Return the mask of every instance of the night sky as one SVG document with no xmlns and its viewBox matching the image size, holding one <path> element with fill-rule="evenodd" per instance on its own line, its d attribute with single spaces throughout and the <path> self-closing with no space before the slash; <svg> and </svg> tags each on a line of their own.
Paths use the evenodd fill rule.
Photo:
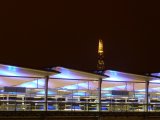
<svg viewBox="0 0 160 120">
<path fill-rule="evenodd" d="M 105 63 L 106 69 L 110 69 L 127 72 L 143 74 L 149 72 L 160 72 L 160 59 L 159 55 L 160 49 L 160 2 L 156 0 L 82 0 L 11 0 L 1 0 L 0 3 L 0 63 L 40 69 L 55 66 L 62 66 L 81 70 L 90 71 L 88 72 L 95 70 L 97 65 L 97 51 L 98 39 L 100 38 L 104 41 Z"/>
</svg>

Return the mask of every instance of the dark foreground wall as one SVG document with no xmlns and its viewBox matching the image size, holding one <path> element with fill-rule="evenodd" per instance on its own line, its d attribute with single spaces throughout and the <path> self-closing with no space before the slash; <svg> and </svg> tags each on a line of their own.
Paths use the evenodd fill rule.
<svg viewBox="0 0 160 120">
<path fill-rule="evenodd" d="M 46 112 L 42 111 L 34 112 L 36 111 L 17 112 L 19 111 L 13 112 L 15 111 L 11 112 L 1 111 L 0 114 L 0 120 L 160 120 L 160 113 L 156 112 L 148 112 L 150 113 L 139 112 L 135 113 L 137 112 Z"/>
</svg>

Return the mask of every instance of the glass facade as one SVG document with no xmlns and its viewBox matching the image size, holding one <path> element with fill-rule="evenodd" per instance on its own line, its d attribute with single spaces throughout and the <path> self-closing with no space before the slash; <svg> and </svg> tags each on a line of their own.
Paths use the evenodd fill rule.
<svg viewBox="0 0 160 120">
<path fill-rule="evenodd" d="M 33 71 L 23 69 L 23 72 L 29 74 L 18 75 L 20 76 L 16 76 L 12 73 L 20 73 L 20 71 L 15 72 L 15 69 L 3 70 L 0 68 L 0 111 L 54 111 L 93 111 L 116 112 L 138 112 L 155 111 L 160 112 L 160 90 L 159 83 L 160 79 L 158 78 L 143 76 L 119 72 L 108 71 L 104 73 L 110 77 L 102 76 L 84 72 L 62 68 L 57 68 L 60 69 L 63 71 L 58 71 L 59 73 L 50 74 L 41 72 Z M 46 81 L 46 75 L 50 76 Z M 48 81 L 48 84 L 45 82 Z"/>
</svg>

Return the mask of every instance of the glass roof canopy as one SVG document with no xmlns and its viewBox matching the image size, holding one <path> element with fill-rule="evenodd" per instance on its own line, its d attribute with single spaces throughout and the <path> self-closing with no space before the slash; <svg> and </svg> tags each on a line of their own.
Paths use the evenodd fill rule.
<svg viewBox="0 0 160 120">
<path fill-rule="evenodd" d="M 152 73 L 151 75 L 156 77 L 160 77 L 160 73 Z"/>
<path fill-rule="evenodd" d="M 33 69 L 27 68 L 19 67 L 8 65 L 6 65 L 0 64 L 0 76 L 6 76 L 10 77 L 8 76 L 17 77 L 32 77 L 32 78 L 36 77 L 34 78 L 38 77 L 36 78 L 44 77 L 48 75 L 58 74 L 55 72 L 51 72 L 40 70 Z"/>
<path fill-rule="evenodd" d="M 103 73 L 107 76 L 96 75 L 98 74 L 89 73 L 77 70 L 70 69 L 62 67 L 56 67 L 52 68 L 53 72 L 44 71 L 42 70 L 38 70 L 26 68 L 0 64 L 0 86 L 11 86 L 26 87 L 33 88 L 37 86 L 37 80 L 39 80 L 38 84 L 40 85 L 38 86 L 44 87 L 45 83 L 45 80 L 44 80 L 46 76 L 49 76 L 49 88 L 60 88 L 65 89 L 70 88 L 74 88 L 76 89 L 77 84 L 82 87 L 84 87 L 88 85 L 87 81 L 98 81 L 100 78 L 104 81 L 102 85 L 102 88 L 116 89 L 118 86 L 123 89 L 124 85 L 122 85 L 122 82 L 128 82 L 143 83 L 147 81 L 150 81 L 150 83 L 160 83 L 160 79 L 155 77 L 144 76 L 140 75 L 133 74 L 110 70 L 107 70 Z M 91 82 L 92 86 L 96 86 L 98 85 L 93 82 Z M 80 81 L 77 83 L 76 79 Z M 67 80 L 67 82 L 63 82 L 66 80 Z M 152 87 L 155 88 L 155 85 Z M 140 87 L 139 85 L 139 89 L 141 89 Z M 54 80 L 54 81 L 52 80 L 53 78 Z M 114 86 L 113 84 L 114 81 Z M 157 87 L 159 86 L 158 84 Z"/>
<path fill-rule="evenodd" d="M 101 77 L 103 80 L 104 76 L 98 75 L 91 73 L 84 72 L 76 70 L 59 67 L 52 68 L 53 72 L 44 71 L 42 70 L 38 70 L 26 68 L 0 64 L 0 87 L 6 86 L 19 87 L 33 88 L 37 88 L 37 83 L 40 88 L 44 88 L 46 76 L 50 77 L 49 78 L 49 83 L 48 87 L 51 88 L 72 88 L 70 87 L 76 88 L 74 86 L 75 83 L 77 86 L 77 80 L 82 80 L 81 82 L 79 81 L 79 82 L 81 86 L 85 86 L 85 82 L 91 80 L 96 80 L 98 81 Z M 67 82 L 63 82 L 66 81 L 67 79 Z M 53 80 L 54 78 L 54 82 Z M 37 82 L 38 80 L 38 84 Z M 71 84 L 71 87 L 70 86 Z"/>
<path fill-rule="evenodd" d="M 8 65 L 6 65 L 0 64 L 0 87 L 5 86 L 16 86 L 14 87 L 18 86 L 29 87 L 33 86 L 35 80 L 40 79 L 42 79 L 49 75 L 53 75 L 58 73 L 56 72 L 50 72 L 46 71 L 38 70 L 27 68 L 19 67 Z M 26 84 L 30 82 L 33 82 L 32 86 L 31 84 Z"/>
<path fill-rule="evenodd" d="M 148 76 L 134 74 L 122 72 L 111 70 L 106 70 L 104 73 L 104 74 L 109 76 L 109 77 L 102 80 L 111 81 L 115 81 L 116 82 L 120 81 L 123 82 L 121 81 L 126 82 L 136 82 L 134 83 L 139 82 L 143 82 L 150 81 L 151 82 L 155 80 L 160 80 L 159 78 Z"/>
</svg>

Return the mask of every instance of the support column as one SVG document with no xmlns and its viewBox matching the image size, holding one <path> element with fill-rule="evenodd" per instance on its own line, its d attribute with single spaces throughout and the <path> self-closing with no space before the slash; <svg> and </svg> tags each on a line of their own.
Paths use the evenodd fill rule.
<svg viewBox="0 0 160 120">
<path fill-rule="evenodd" d="M 49 110 L 48 109 L 48 84 L 49 76 L 46 76 L 45 81 L 45 111 Z"/>
<path fill-rule="evenodd" d="M 101 111 L 101 90 L 102 82 L 102 78 L 100 78 L 98 82 L 98 111 Z"/>
<path fill-rule="evenodd" d="M 149 102 L 149 81 L 147 80 L 145 84 L 146 89 L 145 87 L 145 93 L 146 105 L 146 112 L 148 112 L 148 108 L 149 104 L 148 106 Z"/>
</svg>

